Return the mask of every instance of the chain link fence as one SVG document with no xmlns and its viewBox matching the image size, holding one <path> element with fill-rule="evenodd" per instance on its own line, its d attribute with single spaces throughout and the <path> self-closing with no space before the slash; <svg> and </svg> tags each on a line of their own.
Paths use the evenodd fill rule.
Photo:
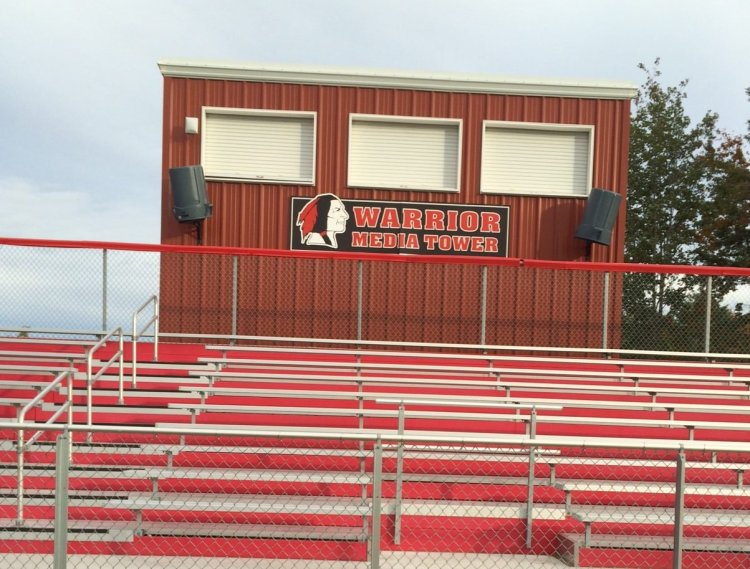
<svg viewBox="0 0 750 569">
<path fill-rule="evenodd" d="M 714 275 L 697 275 L 662 267 L 660 271 L 639 267 L 638 273 L 623 265 L 590 269 L 586 265 L 507 260 L 492 264 L 477 262 L 437 262 L 405 257 L 394 260 L 368 257 L 330 256 L 322 258 L 286 252 L 186 252 L 157 246 L 113 249 L 7 245 L 0 246 L 0 333 L 24 335 L 26 330 L 50 330 L 48 335 L 75 330 L 102 331 L 120 325 L 127 331 L 133 311 L 147 298 L 158 293 L 161 305 L 161 329 L 164 333 L 264 336 L 465 344 L 675 351 L 705 353 L 750 353 L 750 269 L 717 269 Z"/>
<path fill-rule="evenodd" d="M 395 569 L 441 566 L 450 568 L 593 567 L 605 568 L 744 567 L 750 563 L 750 490 L 743 481 L 750 464 L 749 448 L 728 452 L 683 441 L 684 449 L 661 440 L 637 448 L 545 443 L 515 439 L 462 440 L 446 436 L 432 438 L 310 435 L 300 438 L 282 431 L 219 433 L 143 428 L 124 435 L 98 428 L 89 442 L 82 426 L 69 433 L 49 432 L 26 457 L 23 520 L 15 517 L 13 424 L 1 425 L 4 492 L 0 567 L 26 568 L 55 566 L 80 568 L 181 567 L 242 567 L 252 560 L 253 567 L 348 567 Z"/>
</svg>

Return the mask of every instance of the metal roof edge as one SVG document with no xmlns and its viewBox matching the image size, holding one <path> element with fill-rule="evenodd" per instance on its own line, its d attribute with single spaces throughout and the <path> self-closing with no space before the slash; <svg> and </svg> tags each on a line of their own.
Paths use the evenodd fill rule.
<svg viewBox="0 0 750 569">
<path fill-rule="evenodd" d="M 326 85 L 463 92 L 497 94 L 614 99 L 633 99 L 638 89 L 629 82 L 621 81 L 565 80 L 561 79 L 508 77 L 478 74 L 408 72 L 404 71 L 296 65 L 276 65 L 253 63 L 240 64 L 223 62 L 166 59 L 157 63 L 163 76 L 167 77 Z"/>
</svg>

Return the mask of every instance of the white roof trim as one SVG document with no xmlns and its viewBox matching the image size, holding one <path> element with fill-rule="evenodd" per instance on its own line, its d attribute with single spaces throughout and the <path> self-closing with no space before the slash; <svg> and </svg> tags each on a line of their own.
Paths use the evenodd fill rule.
<svg viewBox="0 0 750 569">
<path fill-rule="evenodd" d="M 483 93 L 607 99 L 632 99 L 638 90 L 630 82 L 614 81 L 569 80 L 504 77 L 480 74 L 425 73 L 388 70 L 360 69 L 295 65 L 272 65 L 256 63 L 241 64 L 222 62 L 179 60 L 162 60 L 157 63 L 163 76 L 207 79 L 368 87 Z"/>
</svg>

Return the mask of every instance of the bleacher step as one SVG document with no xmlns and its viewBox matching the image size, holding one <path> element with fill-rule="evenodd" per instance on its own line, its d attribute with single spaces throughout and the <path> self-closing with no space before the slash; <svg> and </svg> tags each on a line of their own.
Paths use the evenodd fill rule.
<svg viewBox="0 0 750 569">
<path fill-rule="evenodd" d="M 68 520 L 67 541 L 74 541 L 115 542 L 120 543 L 133 541 L 134 533 L 133 529 L 116 529 L 108 528 L 100 522 L 90 522 L 78 520 Z M 0 540 L 31 540 L 35 541 L 42 540 L 52 540 L 55 534 L 52 520 L 27 520 L 22 527 L 11 526 L 0 520 Z"/>
<path fill-rule="evenodd" d="M 123 395 L 126 405 L 128 398 L 161 398 L 173 400 L 178 400 L 199 401 L 199 396 L 193 393 L 170 390 L 165 390 L 161 391 L 152 389 L 147 390 L 142 388 L 135 389 L 127 388 L 123 390 Z M 117 397 L 120 395 L 116 387 L 112 389 L 92 389 L 92 397 Z M 73 397 L 83 397 L 87 396 L 87 390 L 82 388 L 73 388 Z M 67 388 L 62 388 L 59 393 L 64 396 L 68 393 Z"/>
<path fill-rule="evenodd" d="M 225 523 L 220 524 L 200 523 L 193 523 L 151 522 L 145 521 L 141 524 L 140 535 L 155 537 L 195 537 L 281 539 L 309 539 L 339 541 L 367 541 L 367 535 L 362 527 L 309 526 L 241 524 Z"/>
<path fill-rule="evenodd" d="M 604 566 L 602 559 L 615 559 L 620 563 L 628 563 L 627 567 L 634 566 L 644 567 L 667 566 L 662 563 L 668 562 L 674 548 L 674 536 L 604 534 L 594 534 L 587 541 L 583 534 L 564 533 L 559 536 L 559 547 L 555 555 L 569 567 L 584 567 L 591 568 Z M 750 560 L 750 540 L 733 538 L 683 537 L 682 542 L 683 560 L 691 566 L 711 567 L 716 566 L 732 567 L 745 566 L 742 562 Z M 702 564 L 694 566 L 688 558 L 692 555 L 703 556 Z"/>
<path fill-rule="evenodd" d="M 118 414 L 141 415 L 171 415 L 188 416 L 190 411 L 179 409 L 175 409 L 163 407 L 159 407 L 123 405 L 122 406 L 116 405 L 94 405 L 92 408 L 92 414 Z M 54 404 L 44 403 L 42 406 L 42 411 L 51 412 L 55 412 L 59 407 Z M 74 405 L 72 408 L 74 414 L 80 413 L 82 414 L 87 412 L 87 407 L 82 405 Z"/>
</svg>

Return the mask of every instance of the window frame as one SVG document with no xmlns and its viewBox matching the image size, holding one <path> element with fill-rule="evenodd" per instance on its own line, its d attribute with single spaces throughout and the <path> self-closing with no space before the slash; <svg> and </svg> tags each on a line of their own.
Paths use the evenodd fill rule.
<svg viewBox="0 0 750 569">
<path fill-rule="evenodd" d="M 573 124 L 488 120 L 484 120 L 482 126 L 482 144 L 480 158 L 480 176 L 479 189 L 481 195 L 511 195 L 541 197 L 579 198 L 587 198 L 591 191 L 593 182 L 595 131 L 595 124 Z M 485 153 L 487 146 L 487 130 L 506 129 L 554 132 L 587 133 L 588 142 L 588 152 L 586 158 L 586 181 L 583 193 L 565 193 L 544 191 L 522 190 L 517 191 L 505 189 L 488 188 L 485 171 L 486 158 Z"/>
<path fill-rule="evenodd" d="M 295 185 L 314 186 L 316 182 L 317 148 L 318 144 L 317 137 L 318 119 L 316 111 L 297 111 L 265 109 L 204 106 L 202 110 L 201 147 L 201 163 L 204 167 L 206 179 L 221 181 L 284 185 Z M 301 177 L 297 179 L 279 179 L 259 174 L 253 177 L 245 176 L 236 176 L 226 173 L 211 171 L 206 168 L 207 133 L 208 129 L 209 115 L 225 115 L 253 117 L 286 118 L 293 118 L 310 119 L 312 123 L 312 130 L 310 166 L 310 177 Z"/>
<path fill-rule="evenodd" d="M 463 160 L 462 150 L 463 146 L 463 119 L 459 118 L 369 114 L 359 113 L 349 113 L 349 127 L 347 149 L 347 187 L 361 189 L 384 189 L 398 191 L 412 191 L 446 193 L 459 193 L 461 189 L 461 180 Z M 456 128 L 456 150 L 455 157 L 456 173 L 454 187 L 437 187 L 430 185 L 418 185 L 407 183 L 399 185 L 375 182 L 371 183 L 353 183 L 352 178 L 352 155 L 354 123 L 365 122 L 385 124 L 432 125 L 444 125 Z"/>
</svg>

